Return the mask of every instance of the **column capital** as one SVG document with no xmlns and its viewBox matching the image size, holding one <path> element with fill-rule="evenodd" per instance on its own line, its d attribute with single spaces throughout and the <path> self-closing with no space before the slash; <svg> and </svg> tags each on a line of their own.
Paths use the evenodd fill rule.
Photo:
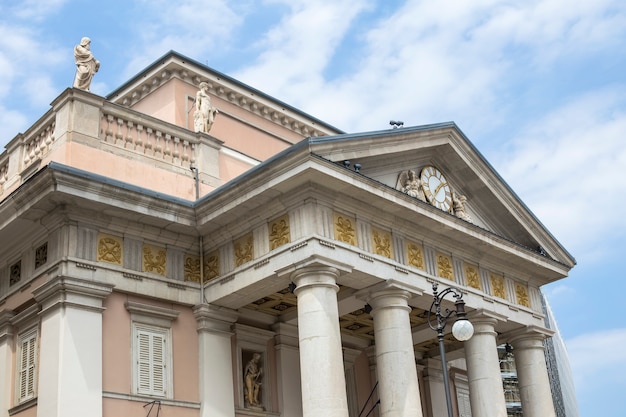
<svg viewBox="0 0 626 417">
<path fill-rule="evenodd" d="M 197 323 L 197 332 L 222 333 L 226 335 L 233 335 L 232 326 L 236 321 L 238 317 L 238 313 L 236 311 L 223 307 L 216 306 L 209 304 L 200 304 L 193 307 L 193 313 Z"/>
<path fill-rule="evenodd" d="M 551 337 L 555 332 L 550 329 L 534 325 L 530 325 L 521 329 L 515 330 L 501 335 L 500 339 L 508 342 L 512 344 L 514 348 L 518 349 L 525 348 L 531 348 L 535 347 L 543 349 L 543 341 L 547 338 Z"/>
<path fill-rule="evenodd" d="M 355 297 L 371 304 L 371 301 L 380 297 L 395 296 L 407 299 L 407 301 L 412 298 L 418 296 L 422 296 L 424 292 L 422 288 L 405 283 L 393 279 L 389 279 L 374 285 L 358 291 L 355 295 Z"/>
<path fill-rule="evenodd" d="M 340 271 L 332 266 L 318 265 L 312 265 L 297 269 L 291 273 L 290 278 L 297 285 L 293 293 L 297 296 L 305 287 L 318 286 L 326 286 L 332 288 L 336 293 L 340 289 L 336 283 L 336 279 L 339 277 Z"/>
<path fill-rule="evenodd" d="M 11 337 L 13 334 L 13 330 L 12 319 L 16 314 L 11 310 L 5 310 L 0 313 L 0 343 L 2 343 L 7 337 Z"/>
<path fill-rule="evenodd" d="M 62 276 L 57 276 L 32 291 L 35 299 L 41 306 L 41 310 L 40 314 L 46 314 L 49 310 L 64 306 L 68 306 L 88 310 L 93 310 L 99 312 L 103 312 L 102 301 L 112 292 L 114 285 L 72 277 Z"/>
</svg>

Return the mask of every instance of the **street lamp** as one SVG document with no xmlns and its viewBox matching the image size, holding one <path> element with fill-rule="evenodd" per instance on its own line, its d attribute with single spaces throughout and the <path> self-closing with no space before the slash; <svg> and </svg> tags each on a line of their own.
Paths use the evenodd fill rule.
<svg viewBox="0 0 626 417">
<path fill-rule="evenodd" d="M 457 318 L 452 327 L 452 333 L 455 338 L 460 341 L 466 341 L 470 339 L 474 332 L 473 326 L 466 317 L 466 313 L 464 308 L 465 303 L 462 299 L 462 293 L 457 289 L 450 287 L 444 290 L 439 294 L 437 290 L 438 284 L 433 282 L 433 293 L 434 299 L 427 316 L 428 324 L 431 329 L 436 331 L 437 333 L 442 364 L 443 377 L 446 399 L 448 413 L 448 417 L 453 417 L 452 407 L 446 357 L 444 343 L 444 330 L 447 323 L 447 319 L 454 314 Z M 441 302 L 448 294 L 452 294 L 456 299 L 455 303 L 456 309 L 452 311 L 446 308 L 444 313 L 441 312 Z M 437 321 L 435 327 L 431 321 L 431 316 L 433 313 L 436 317 Z"/>
</svg>

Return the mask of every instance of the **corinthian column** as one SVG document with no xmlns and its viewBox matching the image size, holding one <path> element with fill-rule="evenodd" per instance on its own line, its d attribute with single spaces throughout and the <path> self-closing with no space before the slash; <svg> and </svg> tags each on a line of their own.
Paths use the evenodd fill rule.
<svg viewBox="0 0 626 417">
<path fill-rule="evenodd" d="M 339 271 L 333 267 L 317 266 L 310 266 L 296 270 L 291 277 L 296 286 L 295 293 L 297 297 L 298 325 L 302 394 L 302 405 L 303 417 L 348 417 L 348 411 L 338 313 L 336 279 Z"/>
<path fill-rule="evenodd" d="M 508 339 L 513 346 L 520 394 L 524 417 L 555 417 L 555 412 L 551 392 L 544 351 L 543 339 L 552 333 L 546 329 L 536 328 L 529 328 L 524 332 Z"/>
</svg>

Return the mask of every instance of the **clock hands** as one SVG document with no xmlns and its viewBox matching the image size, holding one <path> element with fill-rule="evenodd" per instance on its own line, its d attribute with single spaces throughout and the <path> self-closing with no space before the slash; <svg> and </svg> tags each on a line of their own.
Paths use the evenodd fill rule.
<svg viewBox="0 0 626 417">
<path fill-rule="evenodd" d="M 447 185 L 447 183 L 443 182 L 441 182 L 437 187 L 434 192 L 433 195 L 436 199 L 436 197 L 441 188 Z"/>
</svg>

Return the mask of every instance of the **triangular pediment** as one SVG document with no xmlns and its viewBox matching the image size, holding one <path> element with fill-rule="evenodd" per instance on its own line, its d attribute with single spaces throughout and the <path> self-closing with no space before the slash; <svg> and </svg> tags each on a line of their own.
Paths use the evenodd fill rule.
<svg viewBox="0 0 626 417">
<path fill-rule="evenodd" d="M 351 135 L 341 135 L 312 139 L 311 151 L 323 158 L 344 166 L 404 194 L 403 198 L 413 199 L 416 205 L 438 208 L 449 216 L 454 216 L 468 222 L 468 227 L 478 227 L 564 264 L 573 266 L 575 262 L 571 256 L 530 211 L 514 192 L 497 173 L 453 122 L 433 125 L 402 128 Z M 438 204 L 432 197 L 433 189 L 428 190 L 428 184 L 424 185 L 425 196 L 408 190 L 408 172 L 414 173 L 417 181 L 423 182 L 435 170 L 444 177 L 450 192 L 449 201 Z M 444 190 L 440 189 L 440 196 L 444 196 Z"/>
<path fill-rule="evenodd" d="M 209 93 L 220 111 L 225 116 L 266 129 L 291 143 L 295 143 L 305 137 L 314 137 L 342 133 L 342 131 L 275 98 L 218 71 L 171 50 L 107 96 L 108 100 L 187 128 L 193 114 L 193 100 L 201 82 L 209 83 Z"/>
</svg>

